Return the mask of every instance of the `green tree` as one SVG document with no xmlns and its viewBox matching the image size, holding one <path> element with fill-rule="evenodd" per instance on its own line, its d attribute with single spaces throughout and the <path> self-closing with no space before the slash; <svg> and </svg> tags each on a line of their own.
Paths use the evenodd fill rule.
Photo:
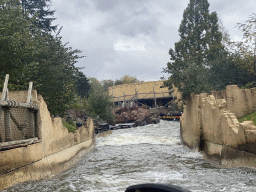
<svg viewBox="0 0 256 192">
<path fill-rule="evenodd" d="M 84 97 L 88 98 L 87 97 L 89 96 L 90 86 L 89 81 L 84 74 L 80 71 L 79 71 L 77 76 L 76 79 L 75 83 L 76 91 L 79 96 L 83 98 Z"/>
<path fill-rule="evenodd" d="M 256 84 L 256 14 L 254 14 L 249 17 L 250 18 L 244 22 L 246 23 L 238 23 L 238 27 L 242 30 L 243 34 L 243 41 L 238 42 L 236 43 L 236 47 L 238 51 L 242 58 L 241 65 L 240 65 L 242 70 L 246 71 L 247 75 L 248 84 L 248 82 L 254 82 L 255 86 Z"/>
<path fill-rule="evenodd" d="M 56 19 L 56 18 L 53 17 L 55 11 L 50 11 L 50 9 L 49 9 L 51 1 L 49 0 L 22 0 L 18 3 L 22 5 L 23 11 L 25 13 L 29 13 L 30 18 L 31 17 L 36 17 L 37 19 L 35 23 L 34 21 L 34 25 L 35 25 L 39 28 L 49 32 L 50 31 L 54 30 L 58 27 L 56 26 L 52 26 L 51 23 L 52 21 Z"/>
<path fill-rule="evenodd" d="M 80 56 L 76 55 L 81 52 L 78 50 L 73 50 L 65 44 L 62 43 L 60 35 L 59 36 L 60 31 L 55 35 L 45 32 L 40 28 L 34 24 L 38 18 L 34 17 L 29 18 L 29 13 L 23 11 L 22 6 L 17 4 L 14 0 L 10 1 L 2 2 L 0 9 L 0 58 L 1 62 L 0 69 L 0 81 L 3 81 L 6 74 L 10 74 L 9 90 L 26 90 L 28 87 L 28 81 L 34 81 L 34 87 L 44 98 L 48 105 L 48 108 L 51 113 L 55 115 L 62 115 L 68 108 L 72 107 L 76 97 L 75 83 L 79 74 L 78 73 L 79 69 L 75 65 Z"/>
<path fill-rule="evenodd" d="M 91 78 L 90 80 L 91 88 L 89 96 L 86 103 L 86 110 L 89 114 L 91 117 L 95 118 L 98 116 L 102 119 L 108 121 L 106 122 L 111 123 L 114 121 L 114 117 L 112 112 L 113 108 L 113 103 L 112 98 L 109 94 L 108 91 L 104 90 L 104 89 L 100 82 L 95 78 Z"/>
<path fill-rule="evenodd" d="M 115 85 L 120 85 L 122 84 L 135 83 L 140 81 L 135 77 L 127 75 L 124 76 L 119 79 L 115 81 Z"/>
<path fill-rule="evenodd" d="M 114 85 L 115 82 L 113 80 L 109 79 L 110 80 L 105 80 L 101 81 L 101 83 L 105 91 L 108 91 L 108 88 Z"/>
<path fill-rule="evenodd" d="M 219 30 L 217 14 L 214 12 L 209 14 L 209 4 L 207 0 L 190 0 L 188 5 L 183 14 L 183 19 L 180 25 L 179 30 L 180 39 L 179 42 L 175 43 L 175 48 L 168 51 L 171 57 L 167 65 L 165 72 L 169 73 L 170 75 L 169 79 L 164 83 L 171 88 L 173 84 L 182 94 L 183 100 L 187 100 L 190 96 L 191 93 L 198 93 L 210 91 L 211 88 L 208 83 L 209 81 L 209 70 L 214 63 L 215 58 L 224 51 L 224 47 L 222 44 L 222 34 Z"/>
<path fill-rule="evenodd" d="M 35 38 L 41 38 L 40 32 L 35 28 L 31 32 L 30 29 L 34 25 L 31 23 L 35 21 L 34 17 L 28 20 L 23 17 L 22 9 L 21 6 L 14 5 L 11 3 L 3 3 L 0 10 L 0 43 L 1 47 L 0 52 L 0 58 L 1 62 L 0 69 L 0 77 L 2 81 L 7 73 L 11 75 L 10 84 L 13 85 L 11 90 L 17 90 L 21 89 L 26 80 L 26 75 L 31 69 L 34 65 L 34 63 L 31 58 L 34 58 L 34 53 L 37 48 Z"/>
<path fill-rule="evenodd" d="M 58 32 L 56 36 L 45 33 L 43 36 L 45 40 L 37 43 L 40 45 L 40 51 L 36 52 L 34 60 L 37 65 L 35 70 L 31 74 L 30 78 L 35 84 L 34 88 L 42 95 L 48 104 L 48 108 L 52 114 L 57 115 L 63 115 L 66 110 L 72 107 L 75 101 L 76 95 L 76 88 L 75 84 L 77 79 L 79 69 L 75 65 L 77 59 L 82 58 L 76 54 L 81 52 L 78 50 L 72 50 L 72 48 L 67 46 L 67 44 L 63 44 Z"/>
</svg>

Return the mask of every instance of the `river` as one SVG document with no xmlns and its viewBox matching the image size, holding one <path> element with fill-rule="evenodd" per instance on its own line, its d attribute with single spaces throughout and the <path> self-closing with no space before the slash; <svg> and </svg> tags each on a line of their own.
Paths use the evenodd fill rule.
<svg viewBox="0 0 256 192">
<path fill-rule="evenodd" d="M 30 181 L 16 185 L 4 191 L 12 192 L 21 191 L 31 191 L 35 192 L 39 191 L 66 192 L 72 191 L 77 192 L 87 191 L 90 192 L 105 192 L 109 191 L 113 192 L 124 191 L 130 185 L 145 183 L 166 183 L 180 186 L 195 192 L 213 192 L 221 191 L 234 192 L 241 191 L 256 192 L 256 169 L 252 168 L 224 168 L 210 162 L 204 160 L 202 154 L 191 150 L 180 144 L 179 131 L 179 122 L 169 121 L 160 121 L 160 123 L 133 128 L 114 130 L 111 135 L 97 138 L 94 150 L 87 154 L 76 164 L 71 168 L 51 178 L 38 181 Z"/>
</svg>

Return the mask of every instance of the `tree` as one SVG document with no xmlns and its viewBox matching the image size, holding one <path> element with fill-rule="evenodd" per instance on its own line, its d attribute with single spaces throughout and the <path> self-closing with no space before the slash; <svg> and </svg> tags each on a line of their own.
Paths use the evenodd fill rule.
<svg viewBox="0 0 256 192">
<path fill-rule="evenodd" d="M 75 67 L 76 60 L 82 57 L 76 55 L 81 52 L 78 50 L 74 50 L 66 44 L 63 44 L 59 32 L 53 36 L 51 33 L 45 32 L 40 28 L 34 24 L 39 19 L 35 17 L 30 18 L 27 11 L 24 13 L 21 5 L 18 5 L 16 1 L 12 0 L 5 3 L 2 2 L 0 9 L 0 58 L 1 62 L 0 69 L 0 81 L 3 81 L 6 74 L 10 74 L 9 89 L 12 91 L 27 90 L 29 81 L 34 81 L 34 87 L 44 98 L 48 106 L 49 111 L 54 115 L 62 115 L 65 111 L 71 107 L 75 100 L 76 96 L 75 82 L 77 80 L 79 68 Z"/>
<path fill-rule="evenodd" d="M 101 83 L 105 91 L 108 91 L 108 88 L 114 85 L 115 82 L 113 80 L 109 79 L 110 80 L 105 80 L 101 81 Z"/>
<path fill-rule="evenodd" d="M 114 121 L 114 117 L 112 112 L 113 108 L 113 103 L 112 98 L 109 94 L 107 90 L 106 92 L 103 87 L 99 81 L 95 78 L 91 78 L 90 80 L 91 88 L 89 96 L 86 103 L 86 110 L 89 114 L 91 117 L 95 118 L 98 116 L 102 119 L 108 121 L 106 122 L 111 123 Z"/>
<path fill-rule="evenodd" d="M 122 84 L 135 83 L 140 81 L 135 77 L 127 75 L 124 76 L 118 80 L 115 81 L 115 85 L 120 85 Z"/>
<path fill-rule="evenodd" d="M 72 107 L 73 103 L 75 102 L 76 92 L 75 81 L 76 83 L 79 68 L 75 67 L 75 64 L 79 58 L 82 58 L 76 54 L 81 52 L 78 50 L 73 50 L 65 44 L 62 43 L 61 38 L 58 32 L 55 37 L 47 33 L 43 34 L 44 41 L 38 42 L 39 51 L 35 53 L 34 63 L 39 63 L 34 70 L 30 78 L 34 83 L 34 88 L 43 96 L 46 101 L 49 110 L 52 114 L 57 115 L 63 115 L 66 110 Z"/>
<path fill-rule="evenodd" d="M 247 78 L 248 82 L 254 82 L 255 85 L 256 83 L 256 14 L 252 14 L 249 18 L 245 23 L 238 23 L 238 27 L 242 30 L 243 34 L 243 41 L 236 43 L 237 49 L 240 55 L 242 56 L 241 69 L 246 71 L 247 73 Z"/>
<path fill-rule="evenodd" d="M 45 31 L 49 32 L 56 29 L 58 27 L 56 26 L 52 26 L 51 23 L 52 21 L 56 19 L 56 18 L 53 17 L 55 11 L 50 11 L 49 7 L 49 3 L 51 3 L 51 0 L 22 0 L 19 2 L 22 6 L 24 14 L 25 13 L 29 13 L 30 18 L 31 17 L 36 17 L 37 19 L 35 23 L 34 21 L 34 25 L 35 25 L 39 28 L 44 30 Z"/>
<path fill-rule="evenodd" d="M 167 67 L 164 71 L 171 75 L 167 81 L 165 81 L 165 86 L 172 88 L 173 84 L 182 94 L 183 100 L 187 100 L 190 96 L 191 93 L 198 93 L 210 91 L 211 88 L 208 83 L 209 81 L 209 70 L 215 62 L 213 62 L 218 56 L 218 55 L 224 51 L 224 47 L 222 44 L 222 34 L 219 30 L 217 14 L 214 12 L 210 14 L 209 11 L 209 4 L 207 0 L 190 0 L 188 5 L 183 14 L 183 19 L 180 25 L 179 30 L 180 39 L 179 42 L 175 43 L 175 49 L 170 49 L 169 52 L 171 61 L 167 63 Z"/>
<path fill-rule="evenodd" d="M 89 95 L 90 87 L 89 81 L 84 74 L 80 71 L 78 71 L 78 75 L 77 75 L 75 83 L 76 89 L 77 94 L 81 97 L 86 97 L 86 99 Z"/>
<path fill-rule="evenodd" d="M 34 28 L 34 30 L 30 31 L 33 25 L 32 22 L 36 19 L 32 18 L 28 20 L 23 17 L 22 8 L 16 4 L 16 6 L 9 2 L 7 3 L 3 3 L 0 10 L 0 16 L 1 20 L 0 25 L 0 46 L 1 44 L 0 53 L 0 58 L 1 62 L 0 69 L 0 77 L 2 81 L 6 74 L 10 74 L 11 78 L 10 79 L 11 90 L 17 90 L 22 89 L 23 84 L 26 79 L 26 75 L 31 68 L 31 65 L 33 65 L 31 58 L 34 58 L 34 53 L 36 49 L 36 43 L 35 38 L 39 37 L 41 42 L 41 38 L 40 33 L 38 36 L 38 30 Z"/>
</svg>

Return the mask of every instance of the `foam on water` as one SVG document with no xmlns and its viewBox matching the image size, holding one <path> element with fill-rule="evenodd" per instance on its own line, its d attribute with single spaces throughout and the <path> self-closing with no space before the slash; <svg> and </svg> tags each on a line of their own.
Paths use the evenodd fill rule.
<svg viewBox="0 0 256 192">
<path fill-rule="evenodd" d="M 202 154 L 196 151 L 192 151 L 188 148 L 180 144 L 179 131 L 179 122 L 160 121 L 159 124 L 126 129 L 113 130 L 112 134 L 105 137 L 100 137 L 96 139 L 96 148 L 87 154 L 72 168 L 52 178 L 39 181 L 31 181 L 14 186 L 6 191 L 10 192 L 23 191 L 45 191 L 64 192 L 75 191 L 80 192 L 84 191 L 97 192 L 105 192 L 110 191 L 123 192 L 129 186 L 144 183 L 167 183 L 177 185 L 195 192 L 230 191 L 256 191 L 256 170 L 249 168 L 241 168 L 227 169 L 218 167 L 204 160 Z"/>
<path fill-rule="evenodd" d="M 124 145 L 128 145 L 145 144 L 145 143 L 150 144 L 162 144 L 166 145 L 177 144 L 181 141 L 180 140 L 176 138 L 162 137 L 152 136 L 148 136 L 136 135 L 127 133 L 127 134 L 120 135 L 117 137 L 116 135 L 112 136 L 104 137 L 98 139 L 97 142 L 97 146 L 111 145 L 118 146 Z"/>
<path fill-rule="evenodd" d="M 203 154 L 201 152 L 191 151 L 191 152 L 184 154 L 180 154 L 181 157 L 189 158 L 193 158 L 202 159 L 203 158 Z"/>
<path fill-rule="evenodd" d="M 180 124 L 177 122 L 173 122 L 174 128 L 174 129 L 170 134 L 170 126 L 171 125 L 167 126 L 166 122 L 165 122 L 161 120 L 160 123 L 156 124 L 151 124 L 144 126 L 137 127 L 133 128 L 117 130 L 112 131 L 112 134 L 107 136 L 108 137 L 101 137 L 97 139 L 97 146 L 112 145 L 119 146 L 126 145 L 147 144 L 157 144 L 166 145 L 179 144 L 180 142 L 179 134 L 177 132 L 177 128 Z M 158 129 L 162 131 L 158 132 Z M 162 129 L 166 129 L 166 133 L 164 130 Z"/>
</svg>

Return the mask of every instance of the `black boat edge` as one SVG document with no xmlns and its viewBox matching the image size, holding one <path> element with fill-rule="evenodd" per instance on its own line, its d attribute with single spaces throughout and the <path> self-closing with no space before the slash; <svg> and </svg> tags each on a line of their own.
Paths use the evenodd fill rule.
<svg viewBox="0 0 256 192">
<path fill-rule="evenodd" d="M 124 191 L 127 192 L 190 192 L 189 190 L 181 188 L 181 187 L 173 185 L 167 184 L 161 184 L 145 183 L 147 184 L 142 184 L 130 186 Z"/>
</svg>

